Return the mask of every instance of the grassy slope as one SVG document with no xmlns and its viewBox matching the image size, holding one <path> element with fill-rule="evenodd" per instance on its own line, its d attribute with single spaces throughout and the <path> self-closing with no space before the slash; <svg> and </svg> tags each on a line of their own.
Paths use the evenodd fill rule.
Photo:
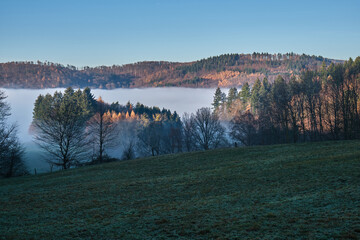
<svg viewBox="0 0 360 240">
<path fill-rule="evenodd" d="M 78 238 L 107 239 L 118 238 L 122 239 L 171 238 L 197 239 L 220 238 L 303 238 L 319 239 L 340 238 L 356 238 L 360 236 L 360 141 L 344 141 L 342 142 L 330 142 L 228 149 L 164 156 L 117 163 L 113 163 L 60 172 L 0 181 L 0 238 L 35 238 L 74 239 Z"/>
</svg>

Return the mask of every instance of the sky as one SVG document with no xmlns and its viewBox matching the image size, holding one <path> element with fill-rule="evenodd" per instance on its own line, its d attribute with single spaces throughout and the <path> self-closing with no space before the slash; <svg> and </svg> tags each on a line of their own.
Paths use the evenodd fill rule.
<svg viewBox="0 0 360 240">
<path fill-rule="evenodd" d="M 298 1 L 263 0 L 153 0 L 33 0 L 0 0 L 0 62 L 19 61 L 47 61 L 80 67 L 86 66 L 119 65 L 143 61 L 163 61 L 186 62 L 228 53 L 249 53 L 258 52 L 281 53 L 292 52 L 302 54 L 319 55 L 330 58 L 346 60 L 350 57 L 355 58 L 360 55 L 360 0 L 354 0 L 310 0 Z"/>
</svg>

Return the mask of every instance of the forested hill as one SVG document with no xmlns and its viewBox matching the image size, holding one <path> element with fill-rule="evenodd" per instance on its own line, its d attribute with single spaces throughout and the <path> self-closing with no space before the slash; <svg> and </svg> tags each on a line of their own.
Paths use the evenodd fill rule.
<svg viewBox="0 0 360 240">
<path fill-rule="evenodd" d="M 73 66 L 46 62 L 16 62 L 0 63 L 0 87 L 11 88 L 35 88 L 78 87 L 105 88 L 109 89 L 118 88 L 151 87 L 171 86 L 182 87 L 225 87 L 240 86 L 245 82 L 253 83 L 257 78 L 261 78 L 267 77 L 271 83 L 278 75 L 282 75 L 285 79 L 298 74 L 304 69 L 308 69 L 315 70 L 321 68 L 325 63 L 326 67 L 332 63 L 338 63 L 344 61 L 324 58 L 320 56 L 299 55 L 291 53 L 282 54 L 254 53 L 252 54 L 227 54 L 191 62 L 183 63 L 158 61 L 133 63 L 135 64 L 106 66 L 77 68 Z"/>
</svg>

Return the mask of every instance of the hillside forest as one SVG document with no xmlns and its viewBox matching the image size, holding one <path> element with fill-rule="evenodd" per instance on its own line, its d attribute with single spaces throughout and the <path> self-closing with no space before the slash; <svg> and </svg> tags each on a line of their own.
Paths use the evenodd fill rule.
<svg viewBox="0 0 360 240">
<path fill-rule="evenodd" d="M 291 77 L 298 77 L 301 71 L 305 69 L 313 70 L 317 70 L 324 65 L 328 66 L 332 63 L 340 63 L 344 61 L 330 59 L 317 56 L 302 55 L 291 53 L 282 54 L 258 53 L 254 52 L 253 54 L 226 54 L 196 61 L 183 63 L 175 62 L 156 61 L 148 62 L 140 62 L 132 64 L 78 68 L 74 66 L 47 62 L 16 62 L 0 63 L 0 87 L 7 88 L 66 88 L 70 86 L 74 88 L 83 88 L 87 87 L 108 89 L 121 88 L 152 87 L 234 87 L 242 86 L 246 82 L 253 84 L 257 78 L 262 79 L 265 77 L 272 83 L 279 74 L 287 80 Z"/>
<path fill-rule="evenodd" d="M 52 95 L 40 95 L 35 102 L 31 130 L 38 144 L 47 154 L 50 168 L 65 169 L 91 164 L 95 164 L 122 159 L 126 160 L 147 156 L 212 149 L 216 148 L 274 144 L 356 139 L 360 139 L 360 105 L 359 101 L 360 91 L 360 56 L 354 60 L 350 59 L 343 63 L 323 64 L 319 70 L 302 70 L 298 76 L 292 76 L 287 80 L 280 75 L 272 82 L 265 78 L 256 80 L 253 84 L 245 82 L 239 91 L 233 86 L 226 95 L 219 87 L 214 93 L 213 108 L 202 108 L 191 114 L 185 114 L 181 118 L 176 112 L 156 107 L 148 107 L 140 103 L 132 104 L 106 103 L 101 98 L 95 99 L 89 88 L 75 90 L 69 86 L 64 93 L 56 92 Z M 0 143 L 1 165 L 1 176 L 6 177 L 25 174 L 24 166 L 21 162 L 24 151 L 16 137 L 16 127 L 7 125 L 5 118 L 1 119 L 1 138 L 7 140 Z M 2 93 L 0 109 L 7 117 L 9 108 Z M 116 149 L 121 149 L 121 153 L 113 154 Z M 19 166 L 20 171 L 14 166 Z"/>
<path fill-rule="evenodd" d="M 218 88 L 215 93 L 213 105 L 215 112 L 222 119 L 231 123 L 231 137 L 245 145 L 250 145 L 288 143 L 293 143 L 311 141 L 360 139 L 360 118 L 359 114 L 360 106 L 359 102 L 360 90 L 360 56 L 354 61 L 350 59 L 343 64 L 331 64 L 327 67 L 323 66 L 319 71 L 303 70 L 299 77 L 292 77 L 287 81 L 279 75 L 272 84 L 267 78 L 259 79 L 250 87 L 246 82 L 238 93 L 236 88 L 231 88 L 227 96 Z"/>
</svg>

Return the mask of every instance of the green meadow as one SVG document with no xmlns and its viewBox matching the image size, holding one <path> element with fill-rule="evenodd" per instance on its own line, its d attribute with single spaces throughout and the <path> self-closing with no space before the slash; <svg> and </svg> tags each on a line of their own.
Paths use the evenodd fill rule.
<svg viewBox="0 0 360 240">
<path fill-rule="evenodd" d="M 335 141 L 327 142 L 234 148 L 160 156 L 91 166 L 45 174 L 0 180 L 0 239 L 195 239 L 360 239 L 360 141 Z"/>
</svg>

